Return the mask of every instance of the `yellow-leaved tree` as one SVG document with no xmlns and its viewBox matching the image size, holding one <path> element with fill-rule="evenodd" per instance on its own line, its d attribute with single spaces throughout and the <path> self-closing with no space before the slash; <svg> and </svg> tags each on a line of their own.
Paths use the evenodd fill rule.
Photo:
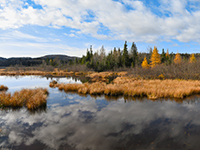
<svg viewBox="0 0 200 150">
<path fill-rule="evenodd" d="M 176 64 L 180 64 L 182 61 L 180 54 L 177 52 L 176 56 L 175 54 L 174 63 Z"/>
<path fill-rule="evenodd" d="M 194 54 L 191 54 L 190 59 L 190 63 L 192 63 L 196 62 L 196 58 L 195 58 Z"/>
<path fill-rule="evenodd" d="M 146 57 L 145 57 L 141 65 L 143 69 L 144 68 L 149 68 L 149 65 L 147 61 Z"/>
<path fill-rule="evenodd" d="M 151 63 L 151 67 L 155 67 L 157 65 L 161 63 L 161 59 L 156 46 L 154 46 L 154 49 L 152 53 L 150 61 L 151 61 L 150 65 Z"/>
</svg>

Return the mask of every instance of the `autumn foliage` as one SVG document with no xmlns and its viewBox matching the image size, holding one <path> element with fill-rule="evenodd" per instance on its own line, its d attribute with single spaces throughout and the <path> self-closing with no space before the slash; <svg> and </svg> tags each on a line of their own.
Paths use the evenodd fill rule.
<svg viewBox="0 0 200 150">
<path fill-rule="evenodd" d="M 191 54 L 190 59 L 190 63 L 192 63 L 196 62 L 196 58 L 195 58 L 194 54 Z"/>
<path fill-rule="evenodd" d="M 143 69 L 144 68 L 149 68 L 149 65 L 147 61 L 146 57 L 145 57 L 141 65 Z"/>
<path fill-rule="evenodd" d="M 175 54 L 174 63 L 176 64 L 180 64 L 182 61 L 180 54 L 177 52 L 176 56 Z"/>
<path fill-rule="evenodd" d="M 161 59 L 159 54 L 158 51 L 157 47 L 155 45 L 154 47 L 154 51 L 153 49 L 152 55 L 150 61 L 151 59 L 151 64 L 150 62 L 151 66 L 151 67 L 155 67 L 157 65 L 161 63 Z"/>
</svg>

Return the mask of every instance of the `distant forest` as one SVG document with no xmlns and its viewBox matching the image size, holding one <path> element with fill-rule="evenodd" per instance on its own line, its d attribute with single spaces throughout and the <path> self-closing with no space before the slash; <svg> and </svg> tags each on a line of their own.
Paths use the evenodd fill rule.
<svg viewBox="0 0 200 150">
<path fill-rule="evenodd" d="M 8 58 L 8 59 L 0 57 L 0 67 L 4 67 L 17 66 L 23 66 L 27 67 L 34 66 L 40 66 L 38 65 L 47 66 L 45 65 L 50 66 L 57 67 L 66 64 L 68 64 L 70 60 L 71 61 L 76 60 L 74 59 L 78 57 L 72 57 L 65 55 L 46 55 L 46 56 L 35 58 L 26 57 L 16 58 Z"/>
</svg>

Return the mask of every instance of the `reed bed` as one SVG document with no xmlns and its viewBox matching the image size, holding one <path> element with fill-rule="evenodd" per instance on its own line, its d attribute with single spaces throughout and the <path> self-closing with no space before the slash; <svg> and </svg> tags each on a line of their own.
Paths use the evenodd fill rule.
<svg viewBox="0 0 200 150">
<path fill-rule="evenodd" d="M 7 91 L 8 89 L 8 87 L 3 85 L 0 85 L 0 91 Z"/>
<path fill-rule="evenodd" d="M 89 84 L 90 83 L 78 84 L 56 84 L 59 89 L 59 90 L 63 90 L 66 92 L 71 91 L 75 91 L 82 94 L 90 94 L 92 95 L 103 94 L 111 96 L 118 96 L 122 95 L 130 97 L 148 97 L 149 99 L 168 98 L 178 98 L 182 99 L 186 97 L 190 96 L 194 94 L 200 94 L 200 81 L 192 80 L 169 80 L 171 79 L 163 80 L 145 80 L 128 77 L 117 77 L 112 83 L 108 84 L 107 84 L 103 82 L 97 82 Z"/>
<path fill-rule="evenodd" d="M 0 106 L 4 108 L 7 107 L 16 108 L 20 108 L 24 106 L 25 107 L 29 110 L 35 110 L 43 106 L 46 106 L 46 101 L 48 93 L 47 89 L 38 88 L 36 89 L 23 89 L 20 91 L 15 92 L 12 96 L 10 93 L 2 92 L 0 94 Z"/>
</svg>

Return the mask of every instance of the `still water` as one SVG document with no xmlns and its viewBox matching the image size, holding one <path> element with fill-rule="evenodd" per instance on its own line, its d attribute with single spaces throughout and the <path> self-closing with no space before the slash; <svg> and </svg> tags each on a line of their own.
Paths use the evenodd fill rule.
<svg viewBox="0 0 200 150">
<path fill-rule="evenodd" d="M 13 77 L 0 77 L 0 83 L 9 87 L 9 92 L 13 93 L 15 91 L 24 88 L 44 87 L 49 89 L 49 94 L 47 102 L 47 109 L 36 112 L 30 112 L 25 109 L 15 110 L 0 110 L 0 148 L 5 149 L 17 149 L 21 150 L 26 149 L 63 150 L 142 150 L 146 149 L 169 150 L 182 150 L 187 149 L 196 150 L 200 150 L 200 102 L 198 97 L 194 97 L 183 101 L 177 100 L 159 100 L 153 101 L 146 99 L 132 99 L 127 100 L 123 98 L 109 98 L 102 96 L 97 97 L 83 96 L 73 93 L 66 93 L 58 91 L 58 89 L 54 89 L 48 88 L 49 83 L 52 79 L 43 78 L 43 77 L 26 76 L 17 78 Z M 67 83 L 80 82 L 70 78 L 61 78 L 56 80 Z"/>
</svg>

